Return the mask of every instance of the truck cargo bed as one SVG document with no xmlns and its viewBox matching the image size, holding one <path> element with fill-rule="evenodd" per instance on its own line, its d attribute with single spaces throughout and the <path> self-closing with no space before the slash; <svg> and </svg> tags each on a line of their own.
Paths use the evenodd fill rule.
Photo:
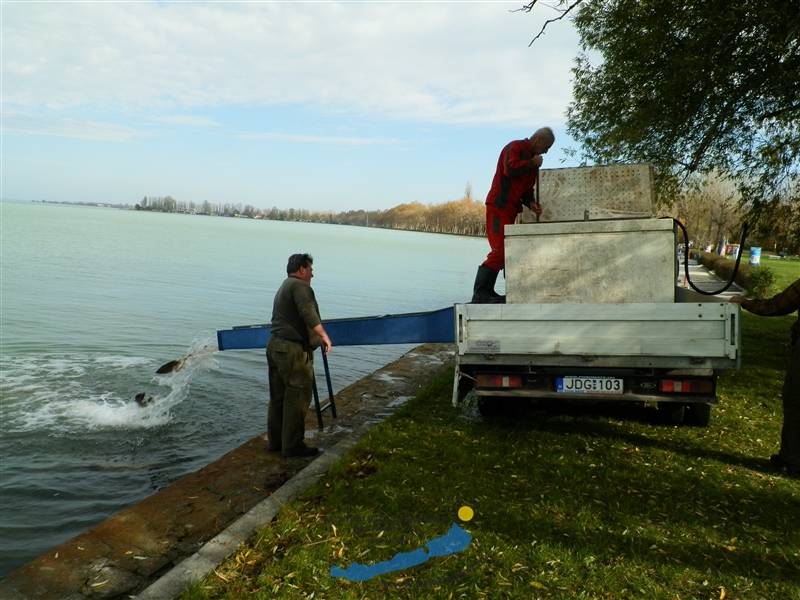
<svg viewBox="0 0 800 600">
<path fill-rule="evenodd" d="M 698 303 L 568 304 L 458 304 L 455 308 L 457 354 L 459 364 L 494 364 L 619 367 L 693 368 L 737 368 L 739 358 L 739 306 L 731 303 Z"/>
</svg>

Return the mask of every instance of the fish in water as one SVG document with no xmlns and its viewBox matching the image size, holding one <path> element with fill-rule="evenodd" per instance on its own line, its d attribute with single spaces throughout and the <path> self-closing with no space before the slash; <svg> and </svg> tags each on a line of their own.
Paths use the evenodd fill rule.
<svg viewBox="0 0 800 600">
<path fill-rule="evenodd" d="M 180 370 L 184 365 L 185 361 L 187 357 L 183 357 L 178 359 L 170 361 L 166 363 L 157 369 L 156 374 L 164 374 L 174 372 Z"/>
<path fill-rule="evenodd" d="M 151 396 L 146 395 L 143 391 L 135 395 L 135 401 L 140 407 L 144 407 L 148 406 L 156 400 Z"/>
</svg>

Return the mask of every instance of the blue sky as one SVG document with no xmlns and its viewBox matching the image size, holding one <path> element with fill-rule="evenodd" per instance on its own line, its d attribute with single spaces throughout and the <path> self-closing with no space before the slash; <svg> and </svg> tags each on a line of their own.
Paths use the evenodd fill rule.
<svg viewBox="0 0 800 600">
<path fill-rule="evenodd" d="M 551 12 L 544 6 L 537 15 L 510 12 L 522 2 L 309 3 L 265 2 L 232 3 L 98 2 L 2 2 L 2 197 L 6 199 L 135 203 L 143 196 L 171 195 L 179 200 L 318 210 L 383 209 L 404 202 L 436 203 L 461 197 L 468 181 L 476 198 L 486 197 L 500 148 L 510 140 L 529 136 L 539 125 L 551 125 L 558 137 L 544 167 L 573 166 L 562 150 L 576 145 L 565 134 L 565 110 L 571 99 L 571 70 L 579 39 L 568 21 L 556 22 L 531 49 L 527 45 Z"/>
</svg>

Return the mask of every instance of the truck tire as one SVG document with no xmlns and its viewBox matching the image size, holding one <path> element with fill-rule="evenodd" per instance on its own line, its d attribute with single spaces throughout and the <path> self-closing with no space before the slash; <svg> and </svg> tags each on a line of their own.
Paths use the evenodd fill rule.
<svg viewBox="0 0 800 600">
<path fill-rule="evenodd" d="M 478 398 L 478 409 L 481 416 L 486 419 L 494 418 L 500 416 L 504 411 L 505 407 L 504 398 L 496 398 L 483 396 Z"/>
<path fill-rule="evenodd" d="M 658 406 L 657 411 L 658 419 L 661 424 L 673 426 L 678 426 L 683 423 L 686 411 L 686 405 L 678 403 L 666 402 L 661 402 Z"/>
<path fill-rule="evenodd" d="M 706 427 L 710 424 L 711 405 L 704 403 L 693 403 L 686 406 L 686 412 L 684 422 L 688 425 L 699 427 Z"/>
</svg>

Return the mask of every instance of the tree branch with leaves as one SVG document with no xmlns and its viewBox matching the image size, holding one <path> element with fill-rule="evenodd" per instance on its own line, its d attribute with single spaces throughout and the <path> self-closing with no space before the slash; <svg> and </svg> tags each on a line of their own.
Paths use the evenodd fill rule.
<svg viewBox="0 0 800 600">
<path fill-rule="evenodd" d="M 800 26 L 800 4 L 795 0 L 742 0 L 733 3 L 726 0 L 561 0 L 552 5 L 560 15 L 547 21 L 531 43 L 541 38 L 547 27 L 569 15 L 581 38 L 581 48 L 574 68 L 573 101 L 568 108 L 568 131 L 581 145 L 584 160 L 597 163 L 646 161 L 655 165 L 659 199 L 669 205 L 681 187 L 699 179 L 696 175 L 720 174 L 737 183 L 744 204 L 756 218 L 770 207 L 789 206 L 800 212 L 799 178 L 800 174 Z M 529 12 L 544 5 L 533 0 L 519 10 Z"/>
</svg>

